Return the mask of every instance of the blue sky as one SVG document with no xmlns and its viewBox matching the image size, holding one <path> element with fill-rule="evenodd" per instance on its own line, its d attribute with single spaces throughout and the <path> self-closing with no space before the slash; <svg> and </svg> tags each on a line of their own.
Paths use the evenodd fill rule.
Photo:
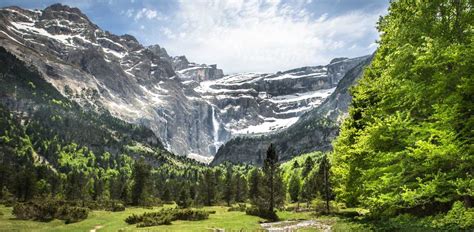
<svg viewBox="0 0 474 232">
<path fill-rule="evenodd" d="M 376 48 L 375 41 L 379 38 L 375 27 L 379 16 L 385 14 L 390 0 L 221 0 L 94 0 L 39 1 L 35 0 L 1 0 L 0 6 L 16 5 L 24 8 L 41 9 L 58 2 L 80 8 L 95 23 L 103 29 L 119 35 L 127 33 L 135 36 L 142 43 L 146 45 L 158 44 L 166 49 L 170 55 L 186 55 L 190 61 L 199 63 L 216 64 L 226 73 L 241 72 L 271 72 L 309 65 L 327 64 L 333 57 L 354 57 L 372 53 Z"/>
</svg>

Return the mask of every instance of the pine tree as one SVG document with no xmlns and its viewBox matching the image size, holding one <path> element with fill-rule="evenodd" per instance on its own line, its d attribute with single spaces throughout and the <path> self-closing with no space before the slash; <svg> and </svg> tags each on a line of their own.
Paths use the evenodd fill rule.
<svg viewBox="0 0 474 232">
<path fill-rule="evenodd" d="M 271 143 L 266 153 L 266 157 L 264 161 L 263 170 L 262 192 L 262 196 L 258 205 L 260 212 L 265 212 L 262 216 L 266 217 L 271 220 L 278 220 L 275 210 L 275 208 L 281 206 L 284 202 L 285 190 L 279 167 L 278 160 L 278 156 L 275 147 Z"/>
<path fill-rule="evenodd" d="M 302 173 L 302 178 L 306 178 L 313 168 L 314 164 L 314 162 L 311 157 L 308 156 L 305 160 Z"/>
<path fill-rule="evenodd" d="M 185 185 L 184 187 L 182 187 L 178 198 L 177 205 L 181 208 L 188 208 L 190 205 L 191 200 L 189 194 L 188 190 L 187 189 Z"/>
<path fill-rule="evenodd" d="M 201 177 L 200 184 L 200 191 L 202 199 L 205 205 L 210 206 L 214 203 L 217 196 L 217 186 L 216 188 L 217 183 L 215 173 L 210 169 L 206 169 Z"/>
<path fill-rule="evenodd" d="M 235 189 L 234 200 L 237 202 L 244 202 L 246 198 L 247 192 L 247 182 L 245 178 L 242 174 L 238 173 L 236 173 L 234 177 L 234 183 Z"/>
<path fill-rule="evenodd" d="M 330 164 L 328 159 L 327 158 L 327 154 L 323 155 L 323 156 L 319 165 L 318 176 L 319 181 L 318 181 L 320 188 L 319 187 L 320 194 L 325 201 L 326 203 L 326 213 L 330 214 L 330 207 L 329 203 L 332 198 L 332 193 L 329 174 L 330 174 Z"/>
<path fill-rule="evenodd" d="M 262 180 L 261 172 L 258 168 L 254 168 L 250 171 L 249 178 L 249 190 L 248 194 L 252 204 L 255 205 L 258 203 L 260 198 L 262 194 L 261 186 Z"/>
<path fill-rule="evenodd" d="M 226 170 L 224 182 L 224 186 L 223 195 L 224 199 L 227 204 L 227 206 L 230 206 L 233 196 L 234 188 L 232 174 L 232 167 L 230 166 L 228 166 Z"/>
<path fill-rule="evenodd" d="M 320 188 L 320 186 L 318 186 L 318 178 L 319 178 L 318 174 L 316 170 L 312 170 L 304 180 L 301 189 L 300 198 L 305 201 L 306 201 L 308 207 L 310 203 L 316 196 Z"/>
<path fill-rule="evenodd" d="M 133 178 L 132 197 L 132 205 L 143 205 L 147 204 L 147 200 L 149 196 L 149 190 L 151 171 L 151 167 L 145 162 L 144 158 L 137 159 L 134 164 L 132 174 Z"/>
</svg>

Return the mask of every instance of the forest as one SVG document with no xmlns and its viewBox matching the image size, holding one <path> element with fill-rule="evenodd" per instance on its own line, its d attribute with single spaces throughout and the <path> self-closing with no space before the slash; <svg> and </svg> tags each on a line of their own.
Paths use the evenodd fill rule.
<svg viewBox="0 0 474 232">
<path fill-rule="evenodd" d="M 474 135 L 474 2 L 467 0 L 434 0 L 429 1 L 392 1 L 386 16 L 380 18 L 377 29 L 380 33 L 379 47 L 373 59 L 356 86 L 351 88 L 352 104 L 331 152 L 313 152 L 288 160 L 280 160 L 274 145 L 268 147 L 262 167 L 228 163 L 211 166 L 169 153 L 149 129 L 116 119 L 103 109 L 98 112 L 81 107 L 61 94 L 42 78 L 36 70 L 22 62 L 2 48 L 0 52 L 0 201 L 0 230 L 14 229 L 20 221 L 53 222 L 61 221 L 61 225 L 77 225 L 100 212 L 122 215 L 114 219 L 131 229 L 141 227 L 160 230 L 160 226 L 177 224 L 178 229 L 164 226 L 163 230 L 193 230 L 181 222 L 211 221 L 213 217 L 239 214 L 237 220 L 257 222 L 286 221 L 290 219 L 314 219 L 330 225 L 334 231 L 474 231 Z M 241 225 L 222 225 L 221 228 L 255 230 Z M 39 226 L 48 229 L 49 224 L 25 224 L 24 231 Z M 94 93 L 84 90 L 83 97 L 94 101 Z M 112 227 L 103 229 L 114 231 L 121 228 Z"/>
</svg>

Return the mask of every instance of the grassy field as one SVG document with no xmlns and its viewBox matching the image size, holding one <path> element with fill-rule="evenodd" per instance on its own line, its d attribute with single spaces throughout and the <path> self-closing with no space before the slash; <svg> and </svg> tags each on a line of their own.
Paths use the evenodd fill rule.
<svg viewBox="0 0 474 232">
<path fill-rule="evenodd" d="M 0 231 L 66 231 L 70 232 L 77 231 L 89 231 L 97 227 L 97 231 L 209 231 L 213 229 L 220 228 L 233 231 L 235 230 L 254 231 L 260 228 L 259 224 L 260 218 L 247 215 L 243 212 L 227 212 L 227 207 L 216 206 L 214 207 L 205 207 L 206 210 L 215 210 L 216 213 L 210 215 L 208 220 L 198 221 L 175 221 L 170 225 L 159 226 L 143 228 L 138 228 L 134 225 L 129 225 L 124 222 L 125 218 L 132 214 L 138 214 L 161 209 L 159 208 L 150 209 L 136 208 L 127 208 L 124 212 L 91 211 L 87 219 L 80 222 L 66 225 L 63 221 L 55 220 L 48 223 L 22 220 L 16 220 L 11 213 L 12 209 L 11 207 L 0 206 Z"/>
<path fill-rule="evenodd" d="M 139 208 L 128 208 L 122 212 L 95 211 L 91 211 L 87 219 L 78 223 L 66 224 L 62 221 L 56 220 L 49 222 L 40 222 L 21 220 L 16 220 L 11 213 L 12 209 L 11 207 L 0 206 L 0 231 L 66 231 L 70 232 L 77 231 L 89 231 L 95 228 L 98 231 L 197 231 L 213 231 L 213 229 L 225 229 L 225 231 L 262 231 L 259 223 L 263 220 L 258 217 L 246 215 L 245 212 L 237 212 L 239 211 L 228 212 L 228 207 L 219 206 L 205 207 L 206 210 L 215 210 L 216 213 L 210 215 L 208 220 L 198 221 L 173 221 L 171 225 L 167 225 L 142 228 L 138 228 L 134 225 L 128 225 L 123 220 L 130 215 L 159 210 L 160 208 L 149 209 Z M 285 211 L 277 213 L 282 220 L 298 220 L 317 219 L 333 226 L 334 231 L 346 231 L 350 228 L 356 228 L 360 225 L 353 225 L 341 219 L 334 217 L 315 217 L 311 212 L 290 212 Z M 314 228 L 306 228 L 298 231 L 318 231 Z M 170 204 L 163 207 L 172 207 Z"/>
</svg>

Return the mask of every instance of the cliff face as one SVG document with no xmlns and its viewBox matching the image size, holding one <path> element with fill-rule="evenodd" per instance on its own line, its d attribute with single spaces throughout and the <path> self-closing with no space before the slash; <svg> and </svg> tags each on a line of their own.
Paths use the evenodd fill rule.
<svg viewBox="0 0 474 232">
<path fill-rule="evenodd" d="M 300 154 L 317 150 L 326 151 L 331 149 L 331 142 L 338 134 L 340 122 L 347 112 L 351 99 L 349 92 L 349 87 L 353 85 L 362 74 L 363 70 L 370 62 L 372 58 L 370 55 L 362 59 L 362 61 L 350 69 L 339 82 L 333 93 L 320 105 L 302 115 L 296 123 L 287 128 L 276 133 L 258 136 L 248 136 L 232 139 L 219 149 L 211 164 L 216 165 L 226 161 L 234 163 L 247 163 L 251 164 L 262 165 L 266 150 L 271 142 L 276 146 L 281 160 L 288 160 L 295 156 Z"/>
<path fill-rule="evenodd" d="M 177 154 L 184 155 L 209 162 L 220 146 L 233 138 L 244 135 L 260 135 L 280 131 L 295 123 L 302 115 L 318 106 L 335 91 L 335 87 L 347 72 L 364 61 L 365 57 L 351 59 L 339 58 L 324 66 L 305 67 L 272 74 L 259 74 L 251 73 L 226 75 L 215 65 L 197 64 L 189 61 L 183 56 L 171 57 L 162 46 L 155 45 L 147 47 L 142 45 L 131 35 L 118 36 L 103 30 L 93 23 L 79 9 L 57 4 L 41 10 L 32 11 L 14 7 L 0 9 L 0 45 L 27 64 L 34 66 L 39 70 L 43 78 L 50 83 L 64 96 L 76 102 L 85 109 L 95 111 L 99 113 L 109 111 L 112 115 L 128 122 L 145 125 L 157 135 L 167 149 Z"/>
</svg>

